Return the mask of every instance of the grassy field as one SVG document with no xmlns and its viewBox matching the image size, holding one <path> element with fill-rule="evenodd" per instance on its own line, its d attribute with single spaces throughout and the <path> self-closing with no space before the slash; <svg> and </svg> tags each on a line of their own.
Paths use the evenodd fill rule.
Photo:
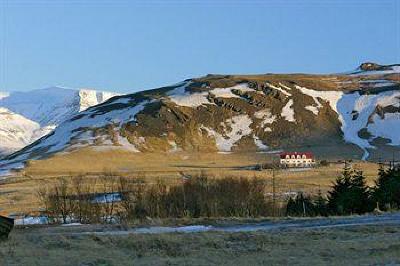
<svg viewBox="0 0 400 266">
<path fill-rule="evenodd" d="M 86 150 L 72 156 L 68 154 L 53 157 L 47 160 L 30 162 L 25 171 L 0 183 L 0 213 L 7 214 L 18 212 L 29 213 L 36 212 L 40 206 L 36 196 L 37 189 L 44 184 L 50 184 L 55 181 L 57 177 L 81 174 L 93 178 L 105 171 L 109 171 L 132 178 L 142 178 L 149 182 L 154 182 L 159 179 L 172 185 L 182 181 L 182 174 L 192 176 L 203 173 L 210 177 L 240 177 L 251 178 L 256 177 L 264 179 L 270 189 L 267 193 L 272 193 L 272 173 L 275 177 L 275 185 L 277 193 L 281 193 L 293 191 L 302 191 L 307 193 L 316 194 L 320 189 L 323 194 L 329 189 L 332 183 L 342 170 L 343 164 L 339 163 L 333 163 L 328 166 L 311 169 L 305 171 L 275 170 L 273 174 L 271 170 L 260 171 L 251 169 L 258 164 L 272 161 L 275 157 L 271 154 L 253 153 L 219 154 L 215 153 L 206 154 L 172 153 L 174 154 L 144 153 L 138 154 L 115 150 L 111 152 L 102 153 Z M 353 167 L 363 170 L 367 178 L 368 184 L 372 185 L 377 173 L 378 165 L 374 163 L 362 162 L 354 162 Z"/>
<path fill-rule="evenodd" d="M 152 235 L 145 234 L 141 235 L 110 236 L 90 235 L 52 234 L 50 227 L 15 229 L 8 241 L 0 243 L 0 265 L 8 266 L 15 265 L 21 266 L 26 265 L 118 265 L 398 265 L 400 261 L 400 230 L 399 226 L 380 226 L 366 226 L 324 229 L 309 229 L 305 230 L 295 229 L 281 231 L 242 233 L 219 233 L 215 232 L 184 234 L 175 233 Z M 71 233 L 76 229 L 68 228 Z"/>
</svg>

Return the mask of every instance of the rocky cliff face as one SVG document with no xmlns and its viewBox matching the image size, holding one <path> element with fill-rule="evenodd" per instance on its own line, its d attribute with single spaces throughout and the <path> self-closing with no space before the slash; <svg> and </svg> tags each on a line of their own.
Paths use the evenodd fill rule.
<svg viewBox="0 0 400 266">
<path fill-rule="evenodd" d="M 400 65 L 392 65 L 369 69 L 362 67 L 353 72 L 343 74 L 321 75 L 292 74 L 288 75 L 267 74 L 263 75 L 208 75 L 204 77 L 186 80 L 178 84 L 157 89 L 116 97 L 79 113 L 59 125 L 52 133 L 8 157 L 0 163 L 0 167 L 4 168 L 23 163 L 27 160 L 45 158 L 61 151 L 67 152 L 87 146 L 128 150 L 132 152 L 177 152 L 181 151 L 213 152 L 269 151 L 278 149 L 295 150 L 307 149 L 322 154 L 336 153 L 348 158 L 349 154 L 343 151 L 354 150 L 353 156 L 365 159 L 375 157 L 381 152 L 399 148 L 400 142 L 400 95 Z"/>
</svg>

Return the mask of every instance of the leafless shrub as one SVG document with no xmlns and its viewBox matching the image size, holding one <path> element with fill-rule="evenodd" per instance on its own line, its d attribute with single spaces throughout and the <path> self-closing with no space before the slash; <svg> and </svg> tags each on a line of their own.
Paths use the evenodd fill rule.
<svg viewBox="0 0 400 266">
<path fill-rule="evenodd" d="M 168 186 L 161 180 L 153 184 L 146 183 L 143 179 L 122 177 L 111 173 L 105 173 L 99 177 L 90 179 L 79 176 L 71 178 L 61 178 L 54 185 L 41 187 L 37 192 L 38 197 L 51 217 L 60 217 L 64 223 L 68 220 L 84 223 L 110 223 L 117 220 L 122 223 L 127 223 L 136 219 L 152 218 L 213 217 L 257 217 L 270 215 L 272 207 L 270 200 L 265 195 L 266 185 L 263 180 L 255 178 L 251 179 L 243 178 L 224 178 L 220 179 L 210 178 L 203 174 L 199 176 L 188 178 L 176 185 Z M 119 196 L 118 200 L 114 200 L 115 195 Z"/>
</svg>

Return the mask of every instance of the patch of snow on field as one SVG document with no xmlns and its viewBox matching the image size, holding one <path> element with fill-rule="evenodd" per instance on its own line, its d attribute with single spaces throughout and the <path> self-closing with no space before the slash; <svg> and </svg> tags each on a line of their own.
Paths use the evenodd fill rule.
<svg viewBox="0 0 400 266">
<path fill-rule="evenodd" d="M 78 223 L 70 223 L 68 224 L 63 224 L 60 226 L 65 227 L 70 227 L 77 226 L 81 226 L 84 224 Z"/>
<path fill-rule="evenodd" d="M 17 225 L 39 225 L 48 224 L 49 222 L 49 221 L 48 217 L 44 216 L 36 217 L 32 217 L 28 216 L 30 217 L 19 218 L 14 220 L 14 224 Z"/>
<path fill-rule="evenodd" d="M 227 152 L 231 151 L 232 148 L 242 137 L 250 135 L 252 133 L 252 129 L 250 127 L 252 121 L 248 115 L 238 115 L 221 123 L 224 129 L 224 133 L 221 134 L 212 129 L 203 126 L 201 128 L 207 131 L 208 135 L 214 137 L 216 142 L 217 147 L 219 151 Z"/>
<path fill-rule="evenodd" d="M 290 99 L 287 103 L 282 109 L 282 111 L 281 116 L 286 119 L 286 120 L 290 122 L 294 122 L 296 121 L 294 117 L 295 112 L 294 114 L 293 103 L 293 99 Z"/>
<path fill-rule="evenodd" d="M 115 193 L 104 193 L 96 195 L 91 201 L 91 203 L 105 203 L 118 202 L 122 201 L 122 197 L 121 193 L 117 192 L 113 192 Z"/>
<path fill-rule="evenodd" d="M 390 145 L 400 145 L 400 113 L 385 113 L 383 120 L 379 115 L 375 114 L 373 117 L 373 123 L 368 124 L 368 131 L 375 137 L 381 137 L 392 140 L 391 141 Z"/>
</svg>

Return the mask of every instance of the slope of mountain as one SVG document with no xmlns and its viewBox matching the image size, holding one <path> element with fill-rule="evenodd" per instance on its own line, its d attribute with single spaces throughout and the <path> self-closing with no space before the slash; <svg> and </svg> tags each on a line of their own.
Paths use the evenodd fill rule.
<svg viewBox="0 0 400 266">
<path fill-rule="evenodd" d="M 0 129 L 1 138 L 0 141 L 0 154 L 6 154 L 20 149 L 52 131 L 59 123 L 70 118 L 79 112 L 86 109 L 91 106 L 101 103 L 117 94 L 106 92 L 99 92 L 92 90 L 78 90 L 56 87 L 49 88 L 24 92 L 4 93 L 0 93 Z"/>
<path fill-rule="evenodd" d="M 16 150 L 20 149 L 22 144 L 28 144 L 40 137 L 44 134 L 39 124 L 20 115 L 14 113 L 5 108 L 0 107 L 0 123 L 1 127 L 0 132 L 0 146 L 5 153 L 9 153 Z"/>
<path fill-rule="evenodd" d="M 116 97 L 106 102 L 83 111 L 60 124 L 52 133 L 19 151 L 5 158 L 0 164 L 3 169 L 21 166 L 28 160 L 44 159 L 61 151 L 67 152 L 89 146 L 95 149 L 124 149 L 134 152 L 176 152 L 180 150 L 198 152 L 224 152 L 263 151 L 282 149 L 295 150 L 304 149 L 311 150 L 322 156 L 337 153 L 347 158 L 376 158 L 387 151 L 400 150 L 400 97 L 400 65 L 380 66 L 376 64 L 370 67 L 363 64 L 355 71 L 343 74 L 321 75 L 293 74 L 235 75 L 210 75 L 200 78 L 189 79 L 172 86 Z M 354 154 L 347 154 L 347 150 L 352 150 Z"/>
</svg>

